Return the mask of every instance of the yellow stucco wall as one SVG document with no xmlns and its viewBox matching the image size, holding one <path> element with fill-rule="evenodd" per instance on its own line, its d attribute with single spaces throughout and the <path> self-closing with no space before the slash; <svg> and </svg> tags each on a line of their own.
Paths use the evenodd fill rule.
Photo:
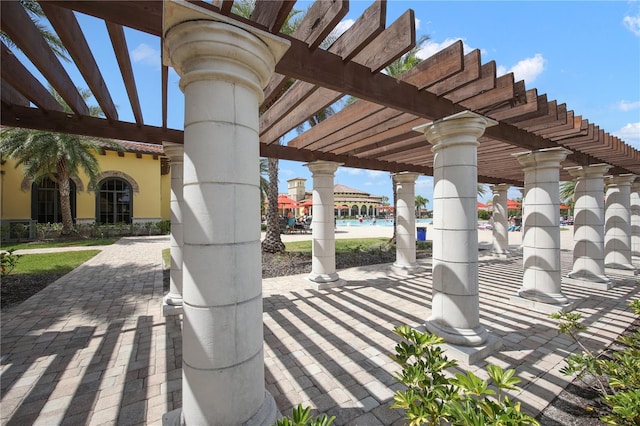
<svg viewBox="0 0 640 426">
<path fill-rule="evenodd" d="M 135 153 L 124 153 L 123 157 L 112 151 L 106 151 L 105 155 L 98 155 L 102 176 L 119 176 L 132 180 L 133 192 L 133 221 L 144 221 L 170 220 L 170 175 L 161 175 L 160 170 L 161 161 L 143 153 L 142 158 L 137 158 Z M 13 160 L 7 160 L 2 169 L 0 191 L 0 216 L 3 220 L 10 219 L 27 219 L 31 217 L 31 190 L 22 191 L 21 186 L 24 179 L 21 168 L 16 169 Z M 95 193 L 89 186 L 87 177 L 82 172 L 79 177 L 84 188 L 76 193 L 76 217 L 78 221 L 91 222 L 95 220 L 96 208 Z"/>
</svg>

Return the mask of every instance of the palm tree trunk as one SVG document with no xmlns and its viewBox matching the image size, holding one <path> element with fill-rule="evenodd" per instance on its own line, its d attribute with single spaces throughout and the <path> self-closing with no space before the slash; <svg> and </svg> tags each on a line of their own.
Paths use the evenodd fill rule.
<svg viewBox="0 0 640 426">
<path fill-rule="evenodd" d="M 66 164 L 63 162 L 59 162 L 57 167 L 58 175 L 58 189 L 60 196 L 60 205 L 62 220 L 62 229 L 61 231 L 62 235 L 67 235 L 73 232 L 73 221 L 71 212 L 70 193 L 70 178 L 66 168 Z"/>
<path fill-rule="evenodd" d="M 278 159 L 274 158 L 268 158 L 268 165 L 269 182 L 268 193 L 268 200 L 269 202 L 267 212 L 267 226 L 265 238 L 262 244 L 262 251 L 268 253 L 285 252 L 285 246 L 281 239 L 280 232 L 280 227 L 278 217 Z"/>
</svg>

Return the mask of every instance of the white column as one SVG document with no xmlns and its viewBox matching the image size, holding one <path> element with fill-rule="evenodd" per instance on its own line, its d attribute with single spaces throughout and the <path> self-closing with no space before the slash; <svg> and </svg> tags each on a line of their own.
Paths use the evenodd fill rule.
<svg viewBox="0 0 640 426">
<path fill-rule="evenodd" d="M 182 275 L 183 265 L 183 218 L 182 214 L 183 194 L 183 166 L 184 146 L 180 144 L 168 142 L 163 142 L 164 151 L 170 159 L 171 168 L 171 196 L 170 200 L 171 216 L 170 255 L 171 259 L 170 280 L 170 289 L 168 294 L 163 298 L 163 316 L 181 314 L 183 301 L 182 296 L 183 279 Z"/>
<path fill-rule="evenodd" d="M 279 38 L 233 21 L 233 25 L 225 22 L 226 18 L 185 2 L 165 1 L 163 17 L 165 60 L 181 76 L 180 87 L 185 97 L 184 152 L 183 344 L 182 423 L 188 425 L 209 425 L 273 424 L 277 415 L 275 400 L 265 391 L 263 342 L 259 198 L 259 142 L 258 108 L 266 85 L 279 59 L 288 47 L 288 43 Z"/>
<path fill-rule="evenodd" d="M 506 184 L 490 185 L 493 195 L 492 201 L 493 209 L 493 229 L 492 233 L 493 239 L 493 247 L 491 253 L 497 257 L 507 257 L 509 253 L 508 246 L 509 246 L 508 227 L 508 212 L 507 208 L 508 190 L 510 185 Z"/>
<path fill-rule="evenodd" d="M 605 177 L 606 189 L 605 212 L 605 267 L 615 270 L 635 272 L 635 268 L 632 263 L 631 254 L 631 224 L 630 204 L 631 184 L 637 176 L 630 174 L 625 174 L 621 175 Z"/>
<path fill-rule="evenodd" d="M 313 179 L 313 209 L 314 213 L 312 219 L 312 270 L 308 278 L 312 282 L 319 288 L 333 287 L 346 283 L 336 274 L 335 257 L 335 236 L 334 213 L 334 174 L 341 164 L 327 161 L 317 161 L 305 165 L 311 171 Z"/>
<path fill-rule="evenodd" d="M 471 112 L 465 111 L 419 127 L 413 130 L 423 131 L 427 139 L 433 146 L 434 154 L 433 273 L 433 289 L 432 314 L 425 324 L 429 331 L 442 337 L 448 343 L 465 346 L 480 346 L 487 340 L 488 334 L 484 326 L 480 325 L 479 313 L 478 258 L 477 207 L 477 155 L 478 139 L 487 127 L 498 124 L 492 120 Z"/>
<path fill-rule="evenodd" d="M 396 187 L 397 203 L 396 230 L 396 260 L 391 267 L 396 273 L 409 274 L 416 272 L 419 268 L 416 262 L 416 242 L 415 199 L 415 183 L 420 174 L 416 173 L 403 172 L 394 174 L 394 180 Z"/>
<path fill-rule="evenodd" d="M 526 300 L 529 307 L 546 311 L 550 309 L 556 311 L 569 306 L 569 301 L 561 292 L 560 236 L 559 215 L 559 176 L 560 164 L 570 152 L 563 148 L 551 148 L 537 151 L 513 154 L 524 167 L 525 195 L 523 201 L 524 218 L 522 223 L 524 227 L 523 246 L 523 263 L 524 267 L 523 284 L 517 295 Z"/>
<path fill-rule="evenodd" d="M 634 265 L 640 266 L 640 181 L 636 180 L 631 186 L 630 203 L 631 221 L 630 219 L 631 229 L 631 252 Z"/>
<path fill-rule="evenodd" d="M 607 289 L 611 282 L 605 274 L 604 255 L 604 174 L 611 168 L 606 164 L 593 165 L 565 168 L 575 179 L 574 200 L 575 198 L 573 241 L 574 239 L 573 260 L 573 269 L 567 276 L 572 280 L 577 280 L 580 284 L 589 285 L 593 283 L 602 283 Z M 573 282 L 566 279 L 565 282 Z"/>
</svg>

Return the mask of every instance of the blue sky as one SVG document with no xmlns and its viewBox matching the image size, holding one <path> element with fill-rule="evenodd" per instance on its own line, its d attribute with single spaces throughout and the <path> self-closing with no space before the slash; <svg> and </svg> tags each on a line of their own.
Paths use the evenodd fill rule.
<svg viewBox="0 0 640 426">
<path fill-rule="evenodd" d="M 516 81 L 524 79 L 527 88 L 537 88 L 539 94 L 546 93 L 550 101 L 554 99 L 640 150 L 640 2 L 636 1 L 474 1 L 411 1 L 389 0 L 387 8 L 387 26 L 409 8 L 415 10 L 417 37 L 425 35 L 430 38 L 421 53 L 425 58 L 461 38 L 467 50 L 480 49 L 483 63 L 495 59 L 499 74 L 515 72 Z M 132 61 L 145 123 L 155 125 L 161 125 L 160 100 L 160 39 L 132 30 L 125 30 L 126 37 Z M 133 116 L 104 23 L 84 15 L 77 15 L 116 104 L 122 120 L 133 121 Z M 340 168 L 336 174 L 335 182 L 378 195 L 391 196 L 392 190 L 388 173 L 345 168 Z M 183 125 L 183 98 L 178 86 L 178 76 L 171 70 L 169 85 L 169 127 L 182 129 Z M 286 192 L 286 180 L 296 177 L 307 178 L 307 189 L 311 188 L 312 180 L 308 169 L 298 162 L 280 161 L 280 192 Z M 344 31 L 373 1 L 351 0 L 349 13 L 339 26 Z M 432 201 L 432 177 L 419 177 L 415 192 Z M 88 87 L 72 64 L 64 64 L 78 86 Z M 511 191 L 509 197 L 517 197 L 520 191 Z M 309 2 L 303 2 L 299 7 L 305 9 Z M 30 66 L 36 77 L 39 72 Z"/>
</svg>

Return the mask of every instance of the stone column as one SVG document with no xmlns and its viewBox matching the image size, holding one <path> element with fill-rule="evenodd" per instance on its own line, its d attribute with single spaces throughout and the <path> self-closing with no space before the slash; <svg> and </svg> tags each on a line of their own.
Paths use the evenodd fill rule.
<svg viewBox="0 0 640 426">
<path fill-rule="evenodd" d="M 171 224 L 170 247 L 171 264 L 170 275 L 170 289 L 168 294 L 164 296 L 162 310 L 164 316 L 181 314 L 183 301 L 182 296 L 183 279 L 182 274 L 183 258 L 182 254 L 183 246 L 183 219 L 182 215 L 183 193 L 183 164 L 184 146 L 180 144 L 168 142 L 163 142 L 164 151 L 170 159 L 171 165 L 171 197 L 170 201 L 171 211 Z"/>
<path fill-rule="evenodd" d="M 402 274 L 410 274 L 414 273 L 420 269 L 416 262 L 416 232 L 415 209 L 415 183 L 420 174 L 415 173 L 402 172 L 394 174 L 394 180 L 396 188 L 397 206 L 395 229 L 396 229 L 396 260 L 392 266 L 393 271 Z"/>
<path fill-rule="evenodd" d="M 630 219 L 631 229 L 631 251 L 633 264 L 636 266 L 640 266 L 640 181 L 636 180 L 631 186 L 630 203 L 631 221 Z"/>
<path fill-rule="evenodd" d="M 559 215 L 559 176 L 560 164 L 570 152 L 563 148 L 548 148 L 514 155 L 524 167 L 525 195 L 523 201 L 524 218 L 522 223 L 524 227 L 523 244 L 523 263 L 524 267 L 523 284 L 517 295 L 512 298 L 514 302 L 523 304 L 534 310 L 540 310 L 546 312 L 555 312 L 562 309 L 570 309 L 570 302 L 561 292 L 560 236 Z"/>
<path fill-rule="evenodd" d="M 434 152 L 433 275 L 432 315 L 426 322 L 426 327 L 429 331 L 442 337 L 447 343 L 465 346 L 478 346 L 484 344 L 489 335 L 479 319 L 478 254 L 477 212 L 477 155 L 478 139 L 488 127 L 498 123 L 468 110 L 414 129 L 424 133 Z"/>
<path fill-rule="evenodd" d="M 604 180 L 604 175 L 611 167 L 606 164 L 597 164 L 595 165 L 571 167 L 565 169 L 576 179 L 574 195 L 575 202 L 574 213 L 574 226 L 573 237 L 574 241 L 573 258 L 573 268 L 564 281 L 590 287 L 608 289 L 611 284 L 610 279 L 605 275 L 604 254 L 604 202 L 603 198 Z"/>
<path fill-rule="evenodd" d="M 632 263 L 631 252 L 631 227 L 630 202 L 631 184 L 637 176 L 630 174 L 622 174 L 624 175 L 611 176 L 605 177 L 606 189 L 605 212 L 605 267 L 610 269 L 616 273 L 622 273 L 626 275 L 635 275 L 635 268 Z"/>
<path fill-rule="evenodd" d="M 491 254 L 497 257 L 508 257 L 509 253 L 508 246 L 509 246 L 508 227 L 508 215 L 507 204 L 509 184 L 500 184 L 490 186 L 493 194 L 492 204 L 493 202 L 493 229 L 492 233 L 493 239 L 493 246 Z"/>
<path fill-rule="evenodd" d="M 304 165 L 311 171 L 313 179 L 313 214 L 311 226 L 312 230 L 312 270 L 308 278 L 317 288 L 329 288 L 345 284 L 336 273 L 335 258 L 335 236 L 334 213 L 334 174 L 341 164 L 327 161 L 318 161 Z"/>
<path fill-rule="evenodd" d="M 277 415 L 275 400 L 265 389 L 263 343 L 259 193 L 259 141 L 258 108 L 266 85 L 277 63 L 288 47 L 288 42 L 266 32 L 262 32 L 185 2 L 165 1 L 163 17 L 165 60 L 181 77 L 180 86 L 185 98 L 184 151 L 183 348 L 182 412 L 179 420 L 175 412 L 165 415 L 166 423 L 179 421 L 186 425 L 207 425 L 273 424 Z"/>
</svg>

